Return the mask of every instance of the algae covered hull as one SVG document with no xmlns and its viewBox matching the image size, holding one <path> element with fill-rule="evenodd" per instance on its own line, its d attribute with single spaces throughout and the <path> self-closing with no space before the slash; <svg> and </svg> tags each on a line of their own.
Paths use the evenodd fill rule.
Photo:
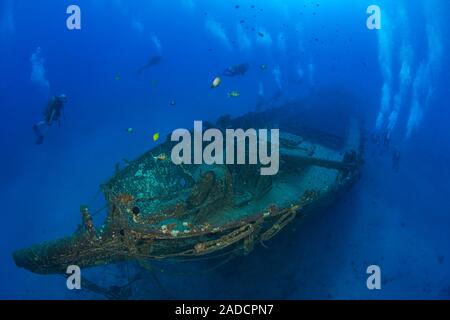
<svg viewBox="0 0 450 320">
<path fill-rule="evenodd" d="M 274 176 L 260 175 L 260 165 L 176 165 L 171 161 L 170 156 L 174 143 L 169 140 L 146 153 L 120 170 L 106 183 L 101 187 L 107 203 L 107 219 L 99 229 L 95 227 L 87 207 L 81 208 L 82 222 L 73 236 L 48 242 L 13 252 L 13 258 L 18 266 L 39 274 L 64 273 L 69 265 L 76 265 L 83 268 L 130 260 L 161 259 L 187 259 L 203 256 L 220 255 L 224 257 L 250 253 L 255 245 L 269 240 L 295 218 L 308 214 L 334 201 L 358 179 L 362 163 L 363 143 L 358 121 L 349 118 L 339 131 L 331 134 L 311 126 L 305 113 L 295 102 L 279 108 L 257 113 L 250 113 L 239 118 L 221 117 L 213 127 L 223 130 L 230 128 L 280 128 L 280 171 Z"/>
</svg>

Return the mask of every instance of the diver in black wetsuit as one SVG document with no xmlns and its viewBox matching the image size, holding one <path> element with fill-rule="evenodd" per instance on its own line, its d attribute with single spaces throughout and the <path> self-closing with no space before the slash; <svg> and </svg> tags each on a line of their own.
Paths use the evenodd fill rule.
<svg viewBox="0 0 450 320">
<path fill-rule="evenodd" d="M 225 69 L 222 74 L 224 76 L 232 77 L 237 76 L 243 76 L 249 69 L 250 65 L 247 63 L 243 63 L 237 65 L 231 66 Z"/>
<path fill-rule="evenodd" d="M 33 125 L 33 130 L 37 137 L 36 144 L 41 145 L 44 140 L 44 135 L 46 131 L 53 123 L 58 122 L 59 125 L 61 116 L 63 116 L 64 108 L 65 103 L 67 103 L 67 96 L 64 94 L 57 96 L 53 96 L 47 105 L 43 113 L 44 119 L 41 121 Z"/>
</svg>

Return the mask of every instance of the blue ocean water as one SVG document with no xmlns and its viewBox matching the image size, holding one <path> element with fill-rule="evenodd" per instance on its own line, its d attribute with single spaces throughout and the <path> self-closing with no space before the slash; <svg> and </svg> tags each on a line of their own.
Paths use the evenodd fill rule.
<svg viewBox="0 0 450 320">
<path fill-rule="evenodd" d="M 365 163 L 361 179 L 350 192 L 330 208 L 302 223 L 295 223 L 270 242 L 269 249 L 258 247 L 249 255 L 238 258 L 212 272 L 201 273 L 197 264 L 178 266 L 178 273 L 157 273 L 157 279 L 150 275 L 133 285 L 133 298 L 145 299 L 248 298 L 301 299 L 450 299 L 449 253 L 450 245 L 450 134 L 448 30 L 445 13 L 450 9 L 448 1 L 364 0 L 215 1 L 195 0 L 152 1 L 91 0 L 60 1 L 0 0 L 0 109 L 2 120 L 0 131 L 2 156 L 0 160 L 2 219 L 0 262 L 0 297 L 4 299 L 85 299 L 102 297 L 90 292 L 67 291 L 64 277 L 36 275 L 17 267 L 11 257 L 14 250 L 71 234 L 79 223 L 79 205 L 87 203 L 94 208 L 103 206 L 97 187 L 112 175 L 117 161 L 135 158 L 157 144 L 151 137 L 158 132 L 162 138 L 176 128 L 191 128 L 194 120 L 213 120 L 224 113 L 237 116 L 254 110 L 259 94 L 269 98 L 278 92 L 282 93 L 277 105 L 315 95 L 333 107 L 334 91 L 344 91 L 353 95 L 351 110 L 364 118 L 367 135 Z M 51 96 L 62 93 L 68 97 L 63 121 L 47 130 L 43 145 L 36 145 L 32 125 L 42 119 L 42 112 Z M 139 267 L 130 263 L 89 270 L 91 278 L 105 285 L 121 282 Z M 219 90 L 211 90 L 211 80 L 228 66 L 246 62 L 250 65 L 248 74 L 223 81 Z M 368 290 L 366 267 L 375 264 L 382 269 L 382 290 Z M 81 10 L 81 30 L 68 30 L 66 7 L 77 4 Z M 369 30 L 366 25 L 368 5 L 381 7 L 381 30 Z M 340 119 L 329 116 L 337 111 L 317 108 L 318 115 L 332 131 Z M 384 148 L 372 142 L 376 134 L 390 135 L 390 148 Z M 154 56 L 161 56 L 161 61 L 140 74 L 136 71 Z M 400 152 L 400 171 L 392 169 L 392 150 Z M 229 98 L 227 92 L 239 90 L 239 98 Z"/>
</svg>

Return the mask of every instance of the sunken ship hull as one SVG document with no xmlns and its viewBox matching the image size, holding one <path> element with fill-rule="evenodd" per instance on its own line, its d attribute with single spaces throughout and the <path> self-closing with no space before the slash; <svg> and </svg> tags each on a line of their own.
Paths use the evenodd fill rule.
<svg viewBox="0 0 450 320">
<path fill-rule="evenodd" d="M 87 207 L 81 207 L 82 222 L 74 234 L 69 237 L 36 245 L 12 253 L 17 266 L 39 274 L 52 274 L 65 273 L 68 266 L 75 265 L 85 268 L 132 260 L 141 261 L 156 259 L 190 259 L 209 256 L 228 257 L 250 253 L 256 244 L 264 244 L 295 219 L 313 213 L 334 202 L 358 180 L 363 162 L 363 140 L 362 131 L 357 120 L 348 118 L 339 134 L 330 134 L 309 126 L 310 121 L 304 112 L 299 111 L 298 104 L 288 104 L 282 107 L 256 113 L 250 113 L 239 118 L 221 117 L 214 127 L 224 130 L 228 128 L 280 128 L 280 172 L 274 176 L 261 176 L 259 165 L 175 165 L 170 159 L 170 153 L 174 143 L 169 140 L 146 153 L 120 170 L 106 183 L 101 186 L 107 203 L 107 217 L 101 228 L 96 229 Z M 169 155 L 167 160 L 157 156 L 163 154 Z"/>
</svg>

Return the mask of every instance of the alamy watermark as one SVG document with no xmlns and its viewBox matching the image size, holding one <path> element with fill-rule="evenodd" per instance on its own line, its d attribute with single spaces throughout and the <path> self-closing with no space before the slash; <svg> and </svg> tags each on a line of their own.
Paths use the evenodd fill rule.
<svg viewBox="0 0 450 320">
<path fill-rule="evenodd" d="M 66 21 L 66 25 L 69 30 L 80 30 L 81 28 L 81 10 L 79 6 L 75 5 L 70 5 L 69 7 L 68 5 L 66 12 L 69 16 Z"/>
<path fill-rule="evenodd" d="M 381 290 L 381 268 L 377 265 L 371 265 L 367 267 L 366 272 L 366 273 L 370 275 L 367 279 L 366 284 L 367 288 L 370 290 Z"/>
<path fill-rule="evenodd" d="M 177 165 L 186 164 L 226 164 L 230 165 L 235 164 L 241 165 L 248 164 L 254 165 L 261 164 L 260 171 L 261 175 L 276 175 L 279 170 L 279 129 L 270 129 L 270 137 L 268 129 L 260 129 L 258 130 L 250 128 L 245 131 L 242 129 L 225 129 L 225 139 L 221 130 L 217 129 L 208 129 L 203 132 L 203 125 L 202 121 L 195 121 L 194 126 L 193 139 L 190 131 L 186 129 L 178 129 L 174 130 L 171 136 L 171 141 L 178 142 L 172 149 L 171 158 L 173 163 Z M 204 149 L 203 142 L 209 142 Z M 269 152 L 269 144 L 270 146 L 270 155 Z"/>
<path fill-rule="evenodd" d="M 371 15 L 367 18 L 366 25 L 369 30 L 380 30 L 381 28 L 381 8 L 377 5 L 370 5 L 367 9 L 367 14 Z"/>
<path fill-rule="evenodd" d="M 71 265 L 67 267 L 66 273 L 68 276 L 66 281 L 66 285 L 69 290 L 80 290 L 81 288 L 81 270 L 79 266 L 75 265 Z"/>
</svg>

